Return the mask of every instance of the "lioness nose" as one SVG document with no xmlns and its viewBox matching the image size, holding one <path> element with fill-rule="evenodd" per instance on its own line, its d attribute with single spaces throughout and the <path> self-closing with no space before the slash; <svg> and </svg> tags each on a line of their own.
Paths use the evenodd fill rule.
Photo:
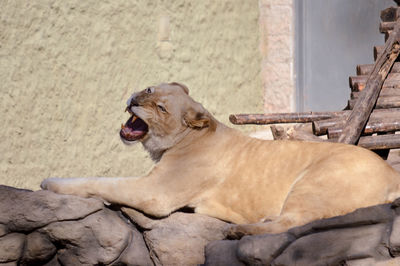
<svg viewBox="0 0 400 266">
<path fill-rule="evenodd" d="M 135 98 L 135 95 L 133 95 L 128 99 L 127 103 L 128 107 L 137 106 L 139 105 Z"/>
</svg>

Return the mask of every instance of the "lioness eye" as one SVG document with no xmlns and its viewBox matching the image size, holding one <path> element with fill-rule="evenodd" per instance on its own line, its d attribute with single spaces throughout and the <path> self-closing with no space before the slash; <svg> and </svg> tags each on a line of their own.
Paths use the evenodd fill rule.
<svg viewBox="0 0 400 266">
<path fill-rule="evenodd" d="M 157 105 L 158 108 L 164 113 L 168 112 L 166 111 L 168 110 L 164 109 L 166 108 L 161 105 Z"/>
<path fill-rule="evenodd" d="M 154 88 L 153 87 L 149 87 L 144 91 L 149 94 L 150 94 L 154 92 Z"/>
</svg>

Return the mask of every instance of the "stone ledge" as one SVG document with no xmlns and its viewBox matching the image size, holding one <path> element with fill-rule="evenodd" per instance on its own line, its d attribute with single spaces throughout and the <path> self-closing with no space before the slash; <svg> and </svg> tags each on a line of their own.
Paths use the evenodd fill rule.
<svg viewBox="0 0 400 266">
<path fill-rule="evenodd" d="M 400 245 L 400 219 L 397 201 L 392 204 L 385 204 L 359 209 L 346 215 L 315 221 L 300 227 L 294 228 L 285 233 L 274 235 L 244 236 L 240 241 L 236 241 L 231 244 L 227 241 L 215 241 L 209 244 L 206 249 L 206 265 L 214 265 L 215 258 L 220 249 L 224 249 L 226 253 L 236 255 L 227 257 L 227 263 L 242 263 L 246 265 L 279 265 L 284 266 L 296 265 L 300 266 L 325 265 L 398 265 L 400 259 L 395 257 L 399 255 Z M 219 265 L 224 265 L 224 261 L 219 261 Z"/>
<path fill-rule="evenodd" d="M 0 265 L 196 265 L 204 263 L 204 248 L 209 242 L 225 238 L 223 232 L 227 224 L 217 219 L 198 214 L 177 212 L 164 219 L 153 220 L 134 210 L 126 208 L 112 210 L 104 205 L 102 201 L 92 198 L 88 199 L 70 195 L 61 195 L 48 191 L 29 191 L 4 186 L 0 186 Z"/>
<path fill-rule="evenodd" d="M 200 265 L 345 265 L 349 266 L 399 264 L 400 246 L 400 201 L 361 209 L 346 215 L 317 221 L 292 229 L 285 233 L 273 235 L 246 236 L 239 240 L 226 240 L 224 234 L 228 224 L 217 219 L 199 214 L 176 212 L 163 219 L 152 219 L 135 210 L 126 208 L 108 208 L 99 200 L 67 195 L 60 195 L 47 191 L 30 191 L 0 186 L 0 265 Z"/>
</svg>

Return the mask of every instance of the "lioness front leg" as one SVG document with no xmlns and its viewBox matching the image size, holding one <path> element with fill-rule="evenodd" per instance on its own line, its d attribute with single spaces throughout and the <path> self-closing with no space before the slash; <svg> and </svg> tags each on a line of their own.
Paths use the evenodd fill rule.
<svg viewBox="0 0 400 266">
<path fill-rule="evenodd" d="M 170 187 L 159 179 L 148 177 L 135 178 L 131 177 L 123 178 L 97 178 L 49 178 L 44 180 L 41 185 L 42 189 L 46 189 L 58 193 L 76 195 L 86 197 L 100 197 L 109 202 L 132 207 L 150 215 L 158 217 L 168 216 L 173 211 L 185 205 L 185 197 L 174 195 L 174 189 Z"/>
</svg>

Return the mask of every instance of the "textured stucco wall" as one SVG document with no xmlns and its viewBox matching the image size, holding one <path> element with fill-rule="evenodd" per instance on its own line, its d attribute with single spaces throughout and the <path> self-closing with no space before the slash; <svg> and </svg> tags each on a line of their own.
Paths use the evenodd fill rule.
<svg viewBox="0 0 400 266">
<path fill-rule="evenodd" d="M 164 81 L 178 81 L 187 84 L 193 97 L 204 104 L 219 119 L 227 123 L 229 113 L 252 112 L 263 112 L 263 106 L 260 71 L 261 57 L 259 51 L 259 4 L 257 0 L 235 0 L 157 1 L 139 0 L 135 1 L 113 0 L 106 1 L 88 0 L 55 1 L 47 0 L 32 1 L 18 0 L 2 0 L 0 4 L 0 110 L 0 183 L 25 188 L 37 188 L 43 178 L 50 176 L 141 176 L 149 170 L 152 163 L 140 145 L 133 147 L 124 146 L 120 141 L 118 135 L 120 124 L 128 118 L 123 112 L 125 101 L 133 90 Z"/>
<path fill-rule="evenodd" d="M 264 92 L 264 110 L 266 113 L 275 112 L 290 112 L 295 111 L 295 92 L 294 59 L 294 0 L 259 0 L 260 14 L 259 25 L 260 23 L 260 49 L 262 56 L 261 72 L 262 80 L 262 85 Z"/>
</svg>

